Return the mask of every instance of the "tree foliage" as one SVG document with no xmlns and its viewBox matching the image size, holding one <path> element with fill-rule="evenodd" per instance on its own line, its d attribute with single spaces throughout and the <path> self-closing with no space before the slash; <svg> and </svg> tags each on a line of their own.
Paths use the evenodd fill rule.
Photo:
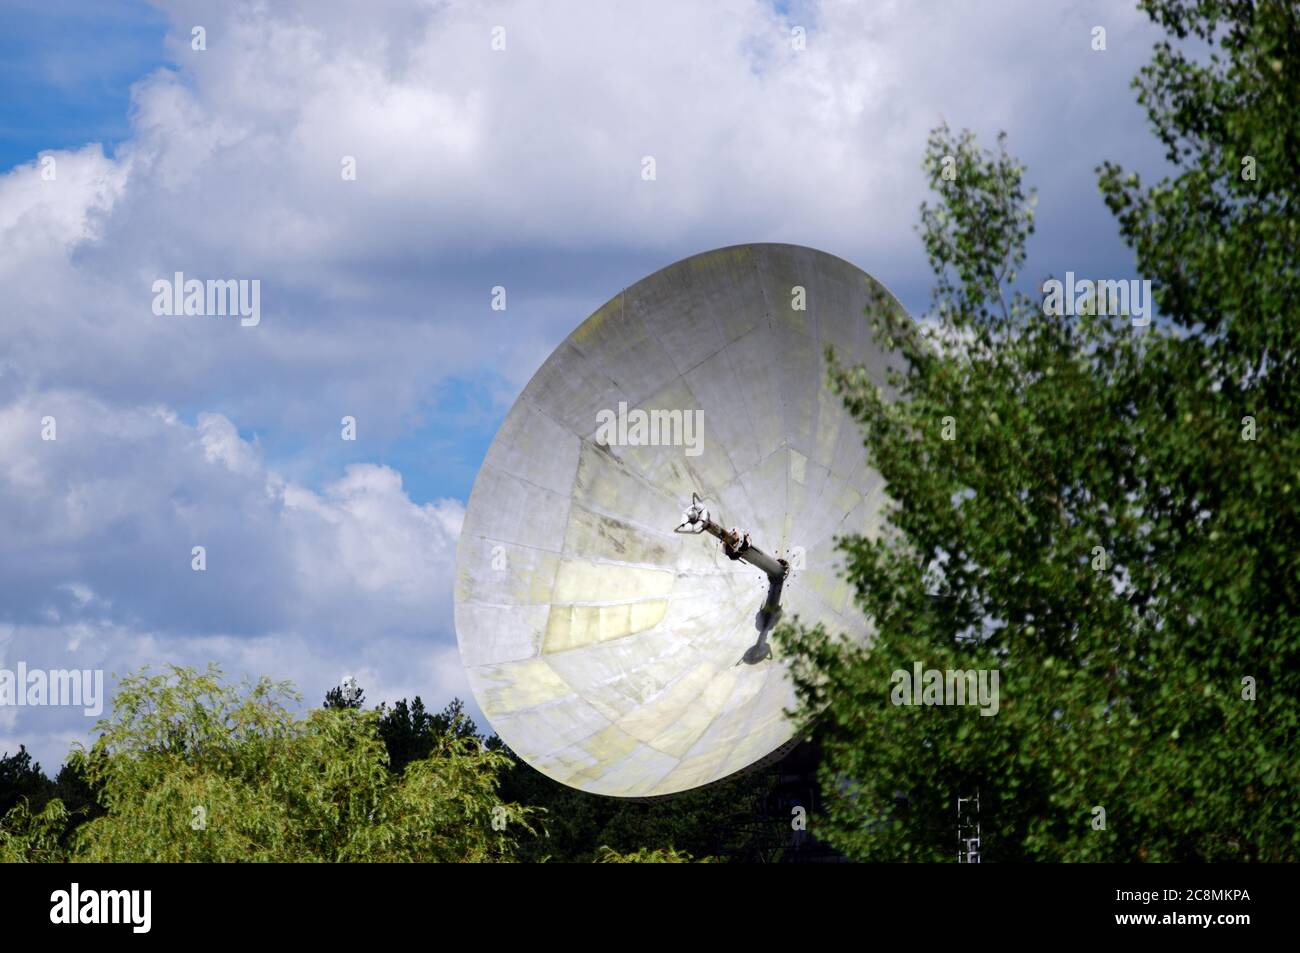
<svg viewBox="0 0 1300 953">
<path fill-rule="evenodd" d="M 25 746 L 20 745 L 18 752 L 12 755 L 6 753 L 0 757 L 0 818 L 21 802 L 26 802 L 39 808 L 49 799 L 51 783 L 41 769 L 39 763 L 33 761 Z"/>
<path fill-rule="evenodd" d="M 636 858 L 641 850 L 740 862 L 770 862 L 780 859 L 784 847 L 790 843 L 789 819 L 768 817 L 763 804 L 773 785 L 772 773 L 757 771 L 665 799 L 642 801 L 589 794 L 550 779 L 504 748 L 512 763 L 502 778 L 502 796 L 535 806 L 545 812 L 540 823 L 545 835 L 520 844 L 521 860 L 582 863 L 600 861 L 602 849 Z"/>
<path fill-rule="evenodd" d="M 214 667 L 203 673 L 173 666 L 161 674 L 138 673 L 121 681 L 111 716 L 97 723 L 98 738 L 90 748 L 75 748 L 70 760 L 96 790 L 105 813 L 80 826 L 62 856 L 80 861 L 485 861 L 514 859 L 517 837 L 532 833 L 533 810 L 497 798 L 498 777 L 507 759 L 476 741 L 450 733 L 435 735 L 429 754 L 393 773 L 379 728 L 380 714 L 347 707 L 313 710 L 304 718 L 295 718 L 284 704 L 295 697 L 286 685 L 263 680 L 241 686 L 227 685 Z M 0 824 L 0 858 L 50 859 L 59 854 L 56 827 L 64 822 L 62 802 L 53 798 L 39 816 L 22 805 Z"/>
<path fill-rule="evenodd" d="M 366 711 L 331 692 L 323 709 L 298 719 L 285 707 L 295 696 L 284 683 L 227 684 L 211 667 L 205 674 L 175 667 L 162 673 L 141 672 L 122 681 L 112 716 L 98 723 L 99 739 L 88 749 L 76 748 L 55 782 L 45 777 L 24 750 L 4 761 L 0 795 L 9 794 L 13 808 L 0 822 L 0 861 L 481 860 L 676 862 L 717 853 L 733 859 L 774 860 L 780 856 L 789 822 L 762 816 L 762 799 L 773 783 L 762 771 L 677 798 L 645 803 L 586 794 L 552 781 L 516 757 L 495 735 L 483 739 L 458 698 L 431 714 L 418 697 Z"/>
<path fill-rule="evenodd" d="M 951 859 L 957 853 L 956 798 L 979 794 L 984 859 L 1159 860 L 1295 860 L 1300 854 L 1295 808 L 1300 782 L 1294 751 L 1300 719 L 1300 429 L 1300 258 L 1297 254 L 1300 159 L 1300 14 L 1294 4 L 1232 0 L 1150 0 L 1144 10 L 1170 33 L 1134 84 L 1175 170 L 1153 186 L 1107 162 L 1099 171 L 1100 187 L 1143 276 L 1153 282 L 1161 318 L 1144 329 L 1115 314 L 1046 314 L 1042 300 L 1015 290 L 1034 216 L 1021 167 L 1004 149 L 983 152 L 969 135 L 936 130 L 926 152 L 936 202 L 922 207 L 920 230 L 936 279 L 932 320 L 917 326 L 888 301 L 868 309 L 876 340 L 899 351 L 907 367 L 880 383 L 861 370 L 837 367 L 833 376 L 889 489 L 887 523 L 879 536 L 844 539 L 848 578 L 877 631 L 870 649 L 851 646 L 818 628 L 782 632 L 795 658 L 801 717 L 822 741 L 829 812 L 811 829 L 851 856 L 867 859 Z M 1002 681 L 999 712 L 986 718 L 975 707 L 894 705 L 891 676 L 919 661 L 926 669 L 997 670 Z M 945 156 L 955 160 L 955 176 L 944 177 Z M 1182 49 L 1199 37 L 1209 52 Z"/>
<path fill-rule="evenodd" d="M 385 704 L 379 707 L 379 732 L 388 753 L 390 770 L 401 772 L 410 762 L 429 757 L 435 750 L 439 738 L 445 736 L 468 740 L 482 740 L 472 719 L 465 714 L 463 702 L 455 697 L 440 713 L 427 713 L 421 698 L 417 696 L 408 704 L 406 699 L 399 699 L 390 710 Z"/>
<path fill-rule="evenodd" d="M 603 846 L 597 851 L 596 863 L 690 863 L 695 862 L 706 863 L 711 862 L 710 857 L 696 862 L 689 853 L 667 848 L 654 849 L 644 848 L 627 853 L 621 853 L 607 846 Z"/>
</svg>

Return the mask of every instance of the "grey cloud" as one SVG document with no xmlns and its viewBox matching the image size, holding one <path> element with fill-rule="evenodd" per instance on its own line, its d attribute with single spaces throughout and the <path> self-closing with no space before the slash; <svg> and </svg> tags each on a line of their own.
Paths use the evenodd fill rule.
<svg viewBox="0 0 1300 953">
<path fill-rule="evenodd" d="M 1128 85 L 1154 37 L 1127 0 L 1092 5 L 860 3 L 796 4 L 787 18 L 768 3 L 432 4 L 298 0 L 266 5 L 195 3 L 168 3 L 174 70 L 159 71 L 136 85 L 130 138 L 107 156 L 99 145 L 55 153 L 59 178 L 43 182 L 34 163 L 0 174 L 0 525 L 1 651 L 99 658 L 119 672 L 144 659 L 215 659 L 332 684 L 349 665 L 373 674 L 374 693 L 456 683 L 449 583 L 460 502 L 415 505 L 394 469 L 362 464 L 345 471 L 336 429 L 343 413 L 360 419 L 371 459 L 437 416 L 440 396 L 457 378 L 483 385 L 499 415 L 553 346 L 589 312 L 639 277 L 695 251 L 742 241 L 789 241 L 831 250 L 875 274 L 916 311 L 925 307 L 929 280 L 912 224 L 925 191 L 919 164 L 927 131 L 941 120 L 991 136 L 1004 127 L 1043 195 L 1031 267 L 1121 274 L 1129 259 L 1095 190 L 1094 166 L 1107 156 L 1149 168 L 1160 164 Z M 192 277 L 260 279 L 263 322 L 153 315 L 151 282 L 179 270 Z M 58 446 L 38 440 L 42 414 L 60 416 Z M 499 283 L 509 290 L 508 312 L 488 310 L 489 290 Z M 189 571 L 193 544 L 208 545 L 209 572 Z M 1108 51 L 1088 49 L 1093 24 L 1108 27 Z M 807 25 L 807 50 L 790 49 L 789 29 Z M 0 712 L 0 746 L 23 731 Z M 188 49 L 193 25 L 206 27 L 207 51 Z M 490 29 L 507 27 L 507 51 L 489 49 Z M 658 180 L 641 181 L 640 160 L 656 157 Z M 343 181 L 340 162 L 356 157 L 357 181 Z"/>
</svg>

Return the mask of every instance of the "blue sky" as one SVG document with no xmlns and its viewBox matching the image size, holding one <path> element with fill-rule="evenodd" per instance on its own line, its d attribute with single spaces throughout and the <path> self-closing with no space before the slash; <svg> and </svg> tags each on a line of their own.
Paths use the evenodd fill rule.
<svg viewBox="0 0 1300 953">
<path fill-rule="evenodd" d="M 857 3 L 664 2 L 648 5 L 298 0 L 270 3 L 19 1 L 0 8 L 0 491 L 0 667 L 99 667 L 111 674 L 169 661 L 292 679 L 312 703 L 345 674 L 356 674 L 372 702 L 419 694 L 434 706 L 467 692 L 451 621 L 451 581 L 462 508 L 495 429 L 534 370 L 577 323 L 628 284 L 676 260 L 713 247 L 759 240 L 811 245 L 852 261 L 886 283 L 915 315 L 926 310 L 930 280 L 914 225 L 925 190 L 920 161 L 927 131 L 940 122 L 974 129 L 988 145 L 1003 128 L 1039 190 L 1039 217 L 1026 276 L 1076 272 L 1130 278 L 1132 261 L 1097 193 L 1095 168 L 1104 158 L 1149 171 L 1161 161 L 1128 85 L 1156 37 L 1129 2 Z M 179 270 L 190 277 L 260 280 L 262 323 L 152 314 L 150 284 Z M 52 767 L 91 724 L 68 709 L 0 709 L 0 752 L 24 743 Z M 208 547 L 208 571 L 190 571 L 194 544 Z M 358 440 L 339 439 L 342 416 L 358 418 Z M 39 439 L 44 416 L 58 419 L 58 441 Z M 507 288 L 507 311 L 489 309 L 492 287 Z M 640 179 L 642 156 L 656 156 L 657 180 Z M 1107 27 L 1107 50 L 1089 48 L 1094 25 Z M 507 49 L 488 46 L 496 25 L 506 26 Z M 56 175 L 45 179 L 37 155 L 53 156 Z M 806 49 L 791 48 L 793 27 L 805 27 Z M 346 156 L 356 160 L 355 181 L 340 175 Z M 194 27 L 203 27 L 207 49 L 192 49 Z"/>
<path fill-rule="evenodd" d="M 71 0 L 10 0 L 0 7 L 0 87 L 6 92 L 0 131 L 0 167 L 7 169 L 32 159 L 40 150 L 74 148 L 93 140 L 108 146 L 131 135 L 128 117 L 131 83 L 164 63 L 162 42 L 167 26 L 164 12 L 146 3 L 131 0 L 110 4 Z"/>
</svg>

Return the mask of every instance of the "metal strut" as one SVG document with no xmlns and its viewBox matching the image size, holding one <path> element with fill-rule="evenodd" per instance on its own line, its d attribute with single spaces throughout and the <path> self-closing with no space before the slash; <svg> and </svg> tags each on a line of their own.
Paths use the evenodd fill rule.
<svg viewBox="0 0 1300 953">
<path fill-rule="evenodd" d="M 758 619 L 759 639 L 751 653 L 756 650 L 755 657 L 771 658 L 771 650 L 767 646 L 767 634 L 781 617 L 781 590 L 790 571 L 790 564 L 763 551 L 751 541 L 748 533 L 736 528 L 724 529 L 710 517 L 698 493 L 691 493 L 690 506 L 681 516 L 681 524 L 672 532 L 697 534 L 707 533 L 718 538 L 728 559 L 739 559 L 767 575 L 767 597 Z M 746 656 L 746 662 L 754 662 Z"/>
<path fill-rule="evenodd" d="M 788 572 L 789 567 L 786 561 L 770 555 L 752 543 L 748 533 L 735 528 L 725 529 L 712 520 L 697 493 L 692 493 L 692 506 L 683 513 L 683 521 L 674 532 L 694 534 L 707 532 L 722 541 L 725 555 L 734 560 L 743 560 L 764 572 L 771 580 L 784 579 Z"/>
</svg>

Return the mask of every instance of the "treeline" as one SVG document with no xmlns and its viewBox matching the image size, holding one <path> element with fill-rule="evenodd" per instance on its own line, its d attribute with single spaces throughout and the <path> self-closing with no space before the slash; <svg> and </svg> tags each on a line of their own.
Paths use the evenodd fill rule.
<svg viewBox="0 0 1300 953">
<path fill-rule="evenodd" d="M 321 707 L 295 717 L 286 705 L 297 698 L 287 685 L 263 681 L 232 686 L 215 667 L 203 672 L 174 667 L 159 675 L 143 671 L 122 681 L 111 716 L 97 725 L 98 737 L 89 748 L 77 746 L 52 780 L 23 748 L 0 759 L 0 861 L 388 861 L 673 862 L 694 859 L 771 862 L 808 843 L 772 806 L 778 775 L 770 768 L 667 800 L 643 803 L 590 795 L 554 782 L 522 761 L 494 734 L 482 733 L 456 698 L 440 711 L 428 711 L 420 697 L 366 710 L 363 692 L 330 689 Z"/>
</svg>

